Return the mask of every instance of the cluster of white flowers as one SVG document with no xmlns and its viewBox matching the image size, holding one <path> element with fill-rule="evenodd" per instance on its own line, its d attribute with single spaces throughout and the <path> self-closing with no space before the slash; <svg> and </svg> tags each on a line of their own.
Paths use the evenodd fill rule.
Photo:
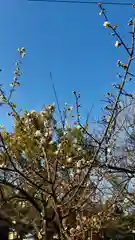
<svg viewBox="0 0 135 240">
<path fill-rule="evenodd" d="M 23 46 L 22 48 L 19 48 L 17 49 L 20 54 L 22 58 L 26 55 L 26 50 Z"/>
<path fill-rule="evenodd" d="M 82 167 L 80 166 L 86 163 L 86 162 L 85 158 L 83 158 L 79 160 L 76 162 L 76 167 L 78 168 Z M 88 162 L 89 164 L 89 161 Z"/>
<path fill-rule="evenodd" d="M 73 226 L 70 230 L 70 236 L 72 237 L 76 235 L 77 234 L 78 235 L 79 234 L 80 236 L 81 230 L 81 226 L 79 225 L 77 225 L 75 229 Z M 79 237 L 79 239 L 80 239 L 80 238 Z"/>
</svg>

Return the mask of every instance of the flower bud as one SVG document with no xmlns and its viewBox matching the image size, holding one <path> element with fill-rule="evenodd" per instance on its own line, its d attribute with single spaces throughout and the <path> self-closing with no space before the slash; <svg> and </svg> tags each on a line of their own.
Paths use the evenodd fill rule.
<svg viewBox="0 0 135 240">
<path fill-rule="evenodd" d="M 105 28 L 110 28 L 111 26 L 109 22 L 107 21 L 105 21 L 103 25 Z"/>
<path fill-rule="evenodd" d="M 115 42 L 115 47 L 117 48 L 121 46 L 121 43 L 118 41 Z"/>
</svg>

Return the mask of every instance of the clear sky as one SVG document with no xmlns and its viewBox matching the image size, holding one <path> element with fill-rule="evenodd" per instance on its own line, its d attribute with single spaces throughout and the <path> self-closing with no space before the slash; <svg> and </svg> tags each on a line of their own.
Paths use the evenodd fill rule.
<svg viewBox="0 0 135 240">
<path fill-rule="evenodd" d="M 108 30 L 104 29 L 103 24 L 103 19 L 99 15 L 99 10 L 97 5 L 76 4 L 46 3 L 42 1 L 32 2 L 25 0 L 0 0 L 0 28 L 1 32 L 0 37 L 0 66 L 3 70 L 0 74 L 0 82 L 5 85 L 5 89 L 9 87 L 10 82 L 12 81 L 15 61 L 17 58 L 17 53 L 16 49 L 19 47 L 25 47 L 27 50 L 27 55 L 23 62 L 22 71 L 24 71 L 24 75 L 21 80 L 22 85 L 15 94 L 14 98 L 20 108 L 35 109 L 39 110 L 44 104 L 53 103 L 55 100 L 49 76 L 51 70 L 61 107 L 67 102 L 70 104 L 74 104 L 74 98 L 71 91 L 75 90 L 81 94 L 81 100 L 83 108 L 82 113 L 86 114 L 93 104 L 94 108 L 93 114 L 99 115 L 101 104 L 100 100 L 104 99 L 104 95 L 110 88 L 112 83 L 118 81 L 116 74 L 118 70 L 116 64 L 118 59 L 124 61 L 125 55 L 121 49 L 116 49 L 114 46 L 115 39 L 113 39 Z M 134 16 L 135 10 L 130 7 L 106 6 L 110 19 L 114 24 L 118 22 L 124 39 L 128 42 L 127 23 L 130 17 Z M 12 121 L 7 115 L 7 109 L 0 110 L 1 122 L 6 124 L 6 126 L 11 127 Z M 134 82 L 130 88 L 134 91 Z"/>
</svg>

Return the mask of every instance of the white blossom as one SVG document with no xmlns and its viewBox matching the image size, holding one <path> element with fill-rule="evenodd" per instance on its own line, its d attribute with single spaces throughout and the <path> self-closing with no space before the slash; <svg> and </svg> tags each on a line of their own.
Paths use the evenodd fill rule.
<svg viewBox="0 0 135 240">
<path fill-rule="evenodd" d="M 80 169 L 81 164 L 81 160 L 79 160 L 76 165 L 78 169 L 79 167 Z"/>
<path fill-rule="evenodd" d="M 83 216 L 82 219 L 84 221 L 86 221 L 86 216 Z"/>
<path fill-rule="evenodd" d="M 63 134 L 66 135 L 67 135 L 67 131 L 64 131 Z"/>
<path fill-rule="evenodd" d="M 76 150 L 81 151 L 82 151 L 82 148 L 80 147 Z"/>
<path fill-rule="evenodd" d="M 60 201 L 63 197 L 65 195 L 63 194 L 65 193 L 60 193 L 58 197 Z"/>
<path fill-rule="evenodd" d="M 74 138 L 73 143 L 73 144 L 77 144 L 77 138 Z"/>
<path fill-rule="evenodd" d="M 73 143 L 72 145 L 75 149 L 77 147 L 76 143 Z"/>
<path fill-rule="evenodd" d="M 25 124 L 29 124 L 29 119 L 25 119 Z"/>
<path fill-rule="evenodd" d="M 69 175 L 72 179 L 74 176 L 74 174 L 73 169 L 70 169 Z"/>
<path fill-rule="evenodd" d="M 37 111 L 33 110 L 32 109 L 31 114 L 35 114 L 36 112 Z"/>
<path fill-rule="evenodd" d="M 14 224 L 16 224 L 16 221 L 14 220 L 11 222 Z"/>
<path fill-rule="evenodd" d="M 37 130 L 35 133 L 36 138 L 37 137 L 41 137 L 42 134 L 41 134 L 40 130 Z"/>
<path fill-rule="evenodd" d="M 99 16 L 102 16 L 104 11 L 102 9 L 99 14 Z"/>
<path fill-rule="evenodd" d="M 53 238 L 54 239 L 58 239 L 58 235 L 54 235 Z"/>
<path fill-rule="evenodd" d="M 118 41 L 115 42 L 115 47 L 117 48 L 122 44 Z"/>
<path fill-rule="evenodd" d="M 127 203 L 129 201 L 126 197 L 124 200 L 124 203 Z"/>
<path fill-rule="evenodd" d="M 76 229 L 72 228 L 71 227 L 70 232 L 71 235 L 74 234 L 75 230 Z"/>
<path fill-rule="evenodd" d="M 79 129 L 82 127 L 80 125 L 76 125 L 76 128 Z"/>
<path fill-rule="evenodd" d="M 48 123 L 48 121 L 46 120 L 44 120 L 44 126 L 46 127 Z"/>
<path fill-rule="evenodd" d="M 67 158 L 67 163 L 71 163 L 72 162 L 72 158 L 70 157 Z"/>
<path fill-rule="evenodd" d="M 80 173 L 80 169 L 77 169 L 76 173 L 77 171 L 78 175 Z"/>
<path fill-rule="evenodd" d="M 83 157 L 81 160 L 82 164 L 85 164 L 85 159 Z"/>
<path fill-rule="evenodd" d="M 56 156 L 57 154 L 58 156 L 59 151 L 57 150 L 54 152 Z"/>
<path fill-rule="evenodd" d="M 107 148 L 107 152 L 110 153 L 111 151 L 111 149 L 109 148 Z"/>
<path fill-rule="evenodd" d="M 23 209 L 26 205 L 24 200 L 23 203 L 21 200 L 19 203 L 20 207 L 21 205 Z"/>
<path fill-rule="evenodd" d="M 105 21 L 103 25 L 104 27 L 109 28 L 110 28 L 111 25 L 110 24 L 108 21 Z"/>
<path fill-rule="evenodd" d="M 28 117 L 31 115 L 28 111 L 27 116 Z"/>
<path fill-rule="evenodd" d="M 40 213 L 43 218 L 44 216 L 45 215 L 43 211 Z"/>
<path fill-rule="evenodd" d="M 48 137 L 48 132 L 46 132 L 44 136 L 47 137 Z"/>
<path fill-rule="evenodd" d="M 38 232 L 38 238 L 39 240 L 42 239 L 42 236 L 40 232 Z"/>
<path fill-rule="evenodd" d="M 44 137 L 42 137 L 40 141 L 41 141 L 41 144 L 45 144 L 46 141 Z"/>
<path fill-rule="evenodd" d="M 9 239 L 10 240 L 14 239 L 14 235 L 13 232 L 9 232 L 8 240 Z"/>
<path fill-rule="evenodd" d="M 59 143 L 58 146 L 58 148 L 61 148 L 61 145 L 63 144 Z"/>
<path fill-rule="evenodd" d="M 5 167 L 5 163 L 0 163 L 0 167 Z"/>
<path fill-rule="evenodd" d="M 78 224 L 76 228 L 79 232 L 81 228 Z"/>
<path fill-rule="evenodd" d="M 0 129 L 4 130 L 2 129 L 4 129 L 4 125 L 0 124 Z"/>
</svg>

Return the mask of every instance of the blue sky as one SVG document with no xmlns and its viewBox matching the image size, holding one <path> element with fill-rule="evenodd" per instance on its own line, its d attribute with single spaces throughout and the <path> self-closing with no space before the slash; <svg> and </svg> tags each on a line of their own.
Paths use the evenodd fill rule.
<svg viewBox="0 0 135 240">
<path fill-rule="evenodd" d="M 121 49 L 117 49 L 113 46 L 115 41 L 110 35 L 109 31 L 103 28 L 103 19 L 99 15 L 99 8 L 95 5 L 69 4 L 37 2 L 29 2 L 26 0 L 1 0 L 0 17 L 0 26 L 1 30 L 0 39 L 0 66 L 3 70 L 0 74 L 0 82 L 4 84 L 6 90 L 13 78 L 14 65 L 17 58 L 17 53 L 16 48 L 24 46 L 27 50 L 27 56 L 23 59 L 22 71 L 24 71 L 24 75 L 21 80 L 21 86 L 15 94 L 14 98 L 19 108 L 35 109 L 39 110 L 44 104 L 53 103 L 55 100 L 50 79 L 49 78 L 49 73 L 52 72 L 53 77 L 61 108 L 66 101 L 70 104 L 74 104 L 74 98 L 71 91 L 75 90 L 81 94 L 81 101 L 83 108 L 81 111 L 85 115 L 94 104 L 93 114 L 98 116 L 102 105 L 100 100 L 104 98 L 104 94 L 111 88 L 111 84 L 117 81 L 116 75 L 118 70 L 116 66 L 117 59 L 125 60 L 126 56 Z M 119 23 L 119 28 L 124 39 L 128 42 L 129 40 L 127 23 L 130 17 L 134 16 L 135 10 L 130 7 L 106 6 L 110 20 L 114 23 Z M 0 110 L 1 118 L 1 123 L 4 123 L 9 129 L 13 123 L 7 115 L 7 109 L 5 108 Z M 130 88 L 134 91 L 135 86 L 133 82 Z"/>
</svg>

